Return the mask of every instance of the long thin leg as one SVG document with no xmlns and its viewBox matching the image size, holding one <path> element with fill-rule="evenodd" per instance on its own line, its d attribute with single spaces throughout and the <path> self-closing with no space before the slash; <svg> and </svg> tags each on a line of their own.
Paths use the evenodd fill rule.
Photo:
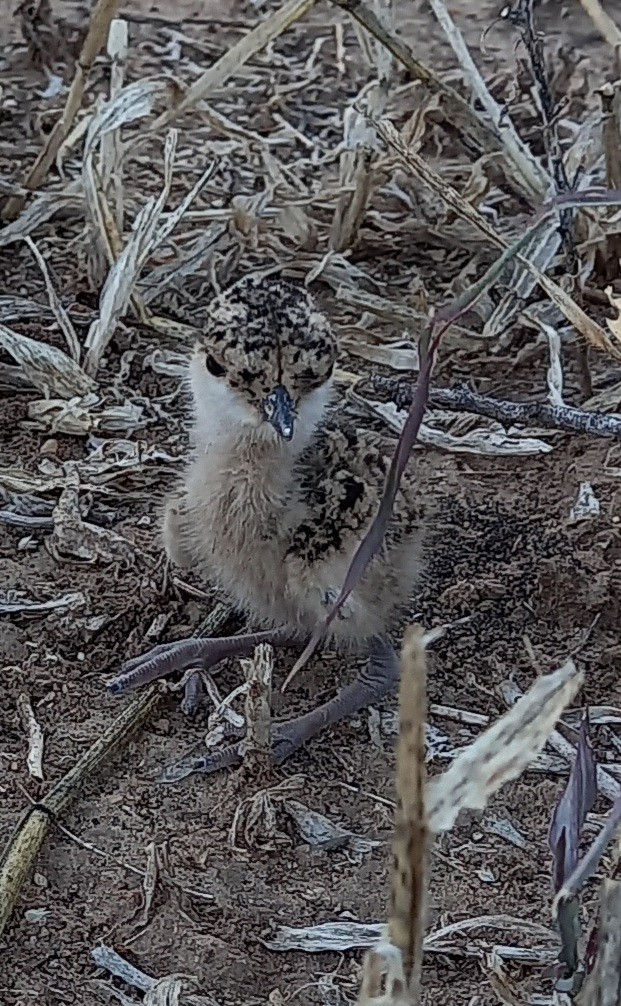
<svg viewBox="0 0 621 1006">
<path fill-rule="evenodd" d="M 381 637 L 374 637 L 371 642 L 368 662 L 353 682 L 347 685 L 332 699 L 307 713 L 291 720 L 275 724 L 272 731 L 272 756 L 275 764 L 279 764 L 325 728 L 353 715 L 361 709 L 380 701 L 397 689 L 400 675 L 400 661 L 391 644 Z M 211 773 L 222 768 L 239 764 L 243 758 L 243 741 L 218 751 L 193 758 L 190 771 Z M 173 781 L 172 774 L 168 781 Z"/>
<path fill-rule="evenodd" d="M 161 644 L 144 654 L 125 662 L 122 667 L 122 673 L 107 685 L 111 694 L 121 694 L 128 690 L 153 681 L 173 672 L 186 670 L 190 667 L 199 667 L 208 668 L 228 657 L 235 656 L 244 656 L 252 654 L 256 646 L 262 643 L 269 643 L 276 647 L 280 646 L 299 645 L 301 640 L 292 636 L 291 631 L 282 628 L 263 632 L 211 638 L 192 637 L 169 643 Z"/>
</svg>

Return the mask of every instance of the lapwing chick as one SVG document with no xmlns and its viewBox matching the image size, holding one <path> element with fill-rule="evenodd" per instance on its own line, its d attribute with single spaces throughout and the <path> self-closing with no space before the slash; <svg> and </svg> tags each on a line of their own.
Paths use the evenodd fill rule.
<svg viewBox="0 0 621 1006">
<path fill-rule="evenodd" d="M 195 570 L 246 615 L 255 632 L 219 638 L 191 638 L 163 644 L 126 663 L 109 688 L 115 694 L 191 667 L 209 668 L 228 657 L 250 655 L 258 643 L 302 648 L 339 593 L 352 557 L 376 513 L 395 444 L 370 431 L 358 429 L 337 400 L 333 378 L 338 346 L 329 324 L 305 288 L 280 280 L 246 277 L 215 298 L 209 308 L 188 368 L 194 407 L 192 455 L 182 484 L 169 499 L 164 524 L 165 549 L 171 562 Z M 383 546 L 331 625 L 325 642 L 343 653 L 369 656 L 360 673 L 330 700 L 304 715 L 273 726 L 273 760 L 279 763 L 324 728 L 385 697 L 397 687 L 400 665 L 388 635 L 415 590 L 419 571 L 423 516 L 422 494 L 410 465 L 404 475 Z M 241 757 L 238 744 L 213 758 L 213 768 L 236 763 Z"/>
</svg>

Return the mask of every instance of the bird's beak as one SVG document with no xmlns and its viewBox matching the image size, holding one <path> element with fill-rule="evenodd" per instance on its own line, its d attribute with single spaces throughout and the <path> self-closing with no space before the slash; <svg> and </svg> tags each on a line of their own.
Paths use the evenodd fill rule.
<svg viewBox="0 0 621 1006">
<path fill-rule="evenodd" d="M 295 404 L 291 396 L 285 387 L 281 385 L 263 399 L 263 410 L 266 419 L 283 439 L 290 441 L 294 433 Z"/>
</svg>

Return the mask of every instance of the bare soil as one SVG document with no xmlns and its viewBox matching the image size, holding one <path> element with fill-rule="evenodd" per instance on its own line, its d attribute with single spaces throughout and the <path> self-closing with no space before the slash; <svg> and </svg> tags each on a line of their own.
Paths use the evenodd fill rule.
<svg viewBox="0 0 621 1006">
<path fill-rule="evenodd" d="M 89 954 L 103 942 L 152 977 L 181 972 L 195 977 L 194 991 L 224 1004 L 354 1002 L 362 951 L 314 954 L 271 951 L 265 945 L 280 925 L 305 926 L 333 920 L 383 921 L 388 904 L 395 737 L 386 702 L 378 731 L 372 714 L 330 730 L 266 779 L 241 770 L 167 786 L 156 780 L 161 771 L 202 740 L 207 728 L 207 707 L 188 720 L 173 695 L 122 755 L 86 787 L 61 823 L 68 831 L 53 829 L 1 945 L 0 1001 L 8 1006 L 113 1002 L 116 988 L 134 1001 L 132 989 L 97 969 Z M 420 449 L 421 487 L 439 500 L 439 518 L 429 540 L 426 575 L 412 612 L 427 628 L 472 616 L 449 630 L 430 650 L 429 701 L 495 718 L 506 710 L 503 687 L 512 679 L 525 690 L 538 672 L 552 670 L 572 655 L 586 669 L 585 699 L 592 704 L 620 706 L 621 446 L 607 441 L 540 430 L 554 448 L 551 454 L 509 459 Z M 160 503 L 174 476 L 174 464 L 155 464 L 99 488 L 82 487 L 89 520 L 112 528 L 137 546 L 132 561 L 81 563 L 53 556 L 45 545 L 50 529 L 27 530 L 0 524 L 0 584 L 42 602 L 78 590 L 86 600 L 77 610 L 0 616 L 3 693 L 0 711 L 0 845 L 7 841 L 29 800 L 43 796 L 105 728 L 123 703 L 106 695 L 105 682 L 123 659 L 153 644 L 145 634 L 158 615 L 168 617 L 157 639 L 173 638 L 194 630 L 211 605 L 173 584 L 165 572 L 157 525 Z M 564 783 L 561 775 L 532 771 L 500 793 L 482 819 L 472 814 L 439 846 L 433 860 L 428 926 L 484 915 L 511 915 L 549 925 L 551 899 L 550 860 L 546 839 L 551 809 Z M 276 833 L 247 850 L 231 847 L 229 834 L 237 806 L 263 787 L 301 773 L 300 800 L 335 823 L 383 843 L 366 854 L 308 847 L 279 809 Z M 30 393 L 1 393 L 0 463 L 36 474 L 45 466 L 88 456 L 87 439 L 38 431 L 27 423 Z M 477 390 L 507 398 L 546 395 L 547 354 L 543 346 L 520 364 L 508 352 L 490 358 L 483 344 L 441 360 L 442 385 L 475 374 Z M 497 1001 L 480 960 L 458 947 L 526 943 L 526 937 L 474 930 L 451 953 L 427 958 L 423 978 L 427 1002 L 485 1003 Z M 45 108 L 43 73 L 29 65 L 10 4 L 2 1 L 0 76 L 28 102 L 28 124 Z M 321 58 L 332 64 L 335 22 L 343 22 L 349 61 L 338 92 L 351 98 L 360 87 L 355 36 L 344 15 L 322 7 L 275 47 L 299 45 L 308 54 L 316 38 L 327 36 Z M 59 290 L 86 308 L 96 306 L 68 224 L 45 225 L 43 242 Z M 295 714 L 331 693 L 352 670 L 328 655 L 317 657 L 284 697 L 275 689 L 276 714 Z M 145 397 L 165 401 L 178 383 L 141 367 L 160 338 L 129 321 L 108 357 L 109 372 L 128 345 L 136 351 L 129 378 Z M 587 54 L 593 75 L 604 80 L 610 56 L 577 5 L 568 3 L 566 18 L 541 8 L 548 36 Z M 460 2 L 452 5 L 486 77 L 516 58 L 512 43 L 496 34 L 480 53 L 480 35 L 497 11 L 494 4 Z M 0 252 L 0 293 L 27 294 L 47 304 L 41 277 L 27 249 L 19 243 Z M 418 56 L 448 70 L 454 61 L 430 13 L 409 6 L 400 28 Z M 0 124 L 0 174 L 15 181 L 32 158 L 33 141 L 15 109 Z M 184 451 L 184 397 L 169 406 L 170 416 L 128 435 L 177 455 Z M 26 771 L 27 740 L 16 702 L 26 692 L 45 735 L 44 782 L 38 784 Z M 479 729 L 432 713 L 428 721 L 445 739 L 430 762 L 430 772 L 442 770 L 451 751 L 475 738 Z M 141 918 L 142 878 L 150 842 L 166 851 L 165 873 L 181 886 L 158 882 L 147 918 Z M 145 42 L 167 41 L 169 28 L 132 24 L 128 79 L 141 76 Z M 600 503 L 600 517 L 572 525 L 568 515 L 583 481 L 590 482 Z M 509 964 L 523 995 L 551 991 L 551 980 L 541 968 Z M 210 46 L 214 58 L 228 43 L 227 28 L 188 25 L 182 33 Z M 414 267 L 433 290 L 438 270 L 415 248 L 393 279 L 399 284 Z M 21 331 L 62 346 L 61 337 L 44 317 L 13 323 Z M 600 760 L 618 761 L 607 726 L 594 730 Z M 494 818 L 508 820 L 524 839 L 520 848 L 490 830 Z M 240 680 L 240 667 L 231 663 L 217 675 L 224 695 Z M 565 375 L 568 400 L 580 401 L 575 363 L 569 358 Z M 126 10 L 171 17 L 166 4 L 135 1 Z M 219 6 L 231 20 L 255 18 L 251 7 Z M 596 383 L 614 378 L 610 362 L 593 360 Z M 175 6 L 208 18 L 216 3 Z M 320 298 L 338 327 L 341 319 L 326 288 Z M 276 680 L 279 684 L 291 662 L 279 655 Z M 288 97 L 288 109 L 312 97 Z M 204 49 L 191 58 L 204 66 Z"/>
</svg>

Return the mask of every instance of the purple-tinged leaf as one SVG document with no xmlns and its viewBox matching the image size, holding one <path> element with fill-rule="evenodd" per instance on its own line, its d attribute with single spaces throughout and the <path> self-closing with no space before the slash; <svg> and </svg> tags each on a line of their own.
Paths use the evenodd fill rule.
<svg viewBox="0 0 621 1006">
<path fill-rule="evenodd" d="M 553 858 L 553 881 L 555 894 L 559 892 L 577 865 L 581 833 L 588 813 L 594 804 L 597 794 L 596 764 L 590 739 L 588 708 L 583 716 L 580 728 L 576 755 L 566 787 L 554 809 L 550 825 L 548 839 Z"/>
</svg>

